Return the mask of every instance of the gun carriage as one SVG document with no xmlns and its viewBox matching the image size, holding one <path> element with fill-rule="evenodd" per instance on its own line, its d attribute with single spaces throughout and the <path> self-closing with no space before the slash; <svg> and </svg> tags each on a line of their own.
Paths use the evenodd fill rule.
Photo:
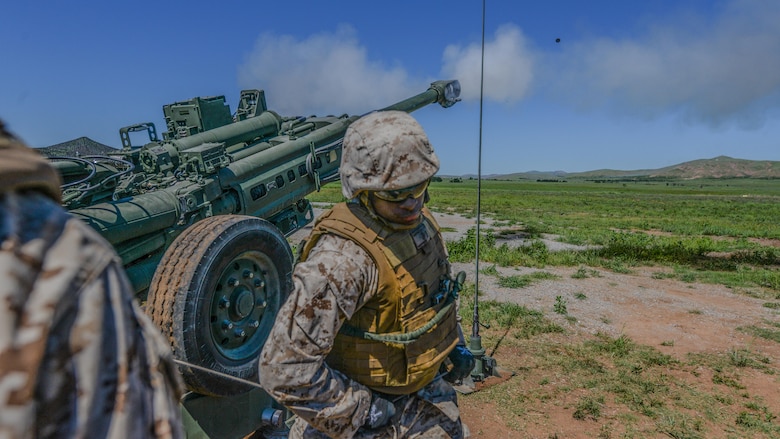
<svg viewBox="0 0 780 439">
<path fill-rule="evenodd" d="M 339 178 L 342 139 L 349 125 L 361 116 L 283 117 L 267 108 L 264 90 L 243 90 L 236 113 L 232 114 L 223 96 L 199 97 L 162 106 L 168 131 L 159 139 L 154 124 L 149 122 L 120 128 L 122 149 L 108 155 L 50 158 L 63 178 L 63 205 L 74 215 L 92 226 L 114 246 L 123 262 L 136 295 L 151 318 L 168 339 L 189 392 L 182 402 L 189 430 L 196 428 L 213 437 L 242 437 L 261 428 L 267 437 L 284 436 L 285 411 L 257 386 L 257 359 L 278 311 L 292 287 L 293 254 L 285 238 L 313 220 L 313 209 L 306 196 Z M 414 111 L 435 102 L 446 108 L 459 101 L 459 81 L 435 81 L 426 91 L 379 110 Z M 148 144 L 133 146 L 131 133 L 147 134 Z"/>
</svg>

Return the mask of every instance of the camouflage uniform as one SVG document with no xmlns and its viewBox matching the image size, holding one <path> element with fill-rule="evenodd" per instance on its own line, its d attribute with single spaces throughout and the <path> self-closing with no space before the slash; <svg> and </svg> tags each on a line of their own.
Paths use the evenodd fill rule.
<svg viewBox="0 0 780 439">
<path fill-rule="evenodd" d="M 399 398 L 395 403 L 396 413 L 392 423 L 384 429 L 370 430 L 361 427 L 365 422 L 372 394 L 371 390 L 328 366 L 325 359 L 343 321 L 370 299 L 372 292 L 376 291 L 378 274 L 376 266 L 366 251 L 352 241 L 333 235 L 325 235 L 320 240 L 306 261 L 296 265 L 294 273 L 294 291 L 279 312 L 277 320 L 261 356 L 261 383 L 278 400 L 292 409 L 299 417 L 290 434 L 290 438 L 343 437 L 369 438 L 414 437 L 462 437 L 456 394 L 451 385 L 439 378 L 415 394 Z M 315 428 L 328 433 L 318 433 Z"/>
<path fill-rule="evenodd" d="M 87 225 L 69 215 L 60 205 L 58 176 L 42 157 L 11 137 L 0 123 L 0 438 L 56 437 L 171 438 L 184 437 L 178 400 L 182 389 L 168 345 L 132 297 L 131 288 L 119 258 L 107 242 Z"/>
<path fill-rule="evenodd" d="M 293 276 L 294 290 L 280 310 L 260 358 L 260 382 L 268 392 L 298 416 L 290 432 L 290 438 L 460 438 L 465 437 L 460 419 L 456 393 L 451 385 L 438 376 L 420 390 L 408 395 L 381 395 L 395 406 L 395 413 L 387 425 L 371 430 L 366 425 L 374 391 L 329 365 L 326 359 L 343 324 L 377 294 L 380 274 L 376 263 L 367 251 L 355 242 L 339 235 L 326 233 L 320 236 L 304 260 L 296 265 Z M 350 146 L 356 137 L 360 137 L 365 133 L 352 130 L 362 122 L 358 120 L 346 133 L 341 168 L 343 191 L 348 198 L 356 197 L 373 183 L 369 180 L 357 181 L 349 175 L 361 174 L 359 162 L 356 168 L 350 165 Z M 385 172 L 382 187 L 391 187 L 395 183 L 398 188 L 418 183 L 430 177 L 438 168 L 438 162 L 434 155 L 427 171 L 414 175 L 404 172 L 400 183 Z M 406 164 L 386 155 L 376 160 L 364 157 L 363 164 L 370 166 L 387 164 L 401 170 Z M 404 113 L 388 112 L 386 117 L 411 117 Z M 396 133 L 389 133 L 385 143 L 390 146 Z M 373 122 L 384 123 L 373 116 Z M 407 137 L 415 133 L 403 132 Z M 426 157 L 433 155 L 431 149 Z"/>
</svg>

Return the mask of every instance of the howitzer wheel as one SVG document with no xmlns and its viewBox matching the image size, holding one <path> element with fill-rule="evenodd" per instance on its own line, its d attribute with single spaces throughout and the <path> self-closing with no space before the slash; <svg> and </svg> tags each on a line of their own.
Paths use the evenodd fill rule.
<svg viewBox="0 0 780 439">
<path fill-rule="evenodd" d="M 220 215 L 201 220 L 178 236 L 164 254 L 152 280 L 145 311 L 170 340 L 175 358 L 184 362 L 254 382 L 258 382 L 258 358 L 280 307 L 292 288 L 292 253 L 286 239 L 274 225 L 260 218 L 235 215 Z M 180 364 L 179 369 L 189 390 L 206 395 L 227 396 L 242 393 L 251 389 L 251 385 Z"/>
</svg>

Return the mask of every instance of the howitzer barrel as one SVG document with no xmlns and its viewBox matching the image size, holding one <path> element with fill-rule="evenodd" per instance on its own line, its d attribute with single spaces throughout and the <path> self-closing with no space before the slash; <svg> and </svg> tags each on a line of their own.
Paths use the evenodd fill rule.
<svg viewBox="0 0 780 439">
<path fill-rule="evenodd" d="M 259 169 L 271 169 L 277 166 L 285 165 L 297 158 L 304 157 L 310 153 L 312 143 L 316 147 L 340 140 L 344 135 L 348 126 L 359 117 L 353 116 L 316 130 L 306 136 L 269 148 L 233 163 L 226 168 L 220 171 L 220 182 L 226 187 L 246 180 L 257 174 Z"/>
<path fill-rule="evenodd" d="M 271 168 L 280 164 L 288 163 L 297 157 L 306 156 L 310 151 L 310 144 L 319 147 L 337 141 L 343 137 L 349 125 L 358 119 L 358 116 L 352 116 L 338 121 L 332 124 L 314 131 L 306 136 L 285 143 L 272 148 L 268 148 L 235 162 L 220 173 L 220 181 L 226 187 L 249 178 L 253 175 L 262 167 Z M 460 91 L 459 81 L 455 80 L 434 81 L 426 92 L 424 92 L 384 108 L 379 111 L 394 110 L 412 112 L 429 104 L 438 103 L 444 107 L 448 107 L 457 102 Z"/>
<path fill-rule="evenodd" d="M 247 142 L 260 137 L 272 136 L 279 132 L 282 122 L 282 117 L 271 111 L 265 111 L 260 115 L 238 122 L 171 141 L 178 150 L 186 150 L 207 143 L 224 143 L 227 147 L 243 142 Z M 408 112 L 412 112 L 429 104 L 438 103 L 444 107 L 449 107 L 459 100 L 460 85 L 458 80 L 446 80 L 433 82 L 427 91 L 381 109 L 381 111 L 388 110 L 396 110 Z M 344 128 L 353 121 L 351 118 Z"/>
<path fill-rule="evenodd" d="M 184 150 L 201 145 L 205 143 L 223 143 L 228 146 L 243 142 L 247 142 L 259 137 L 265 137 L 275 135 L 279 131 L 282 121 L 281 117 L 272 111 L 266 111 L 258 116 L 213 129 L 190 136 L 171 141 L 180 150 Z"/>
<path fill-rule="evenodd" d="M 427 91 L 394 104 L 381 109 L 381 111 L 395 110 L 404 111 L 409 113 L 432 103 L 438 103 L 443 107 L 447 108 L 459 101 L 460 88 L 460 84 L 458 80 L 444 80 L 433 82 Z"/>
</svg>

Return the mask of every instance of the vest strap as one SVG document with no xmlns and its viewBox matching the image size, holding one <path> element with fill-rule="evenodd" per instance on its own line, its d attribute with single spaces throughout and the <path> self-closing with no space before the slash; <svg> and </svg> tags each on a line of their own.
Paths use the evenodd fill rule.
<svg viewBox="0 0 780 439">
<path fill-rule="evenodd" d="M 444 305 L 428 323 L 421 327 L 413 331 L 406 333 L 375 333 L 363 330 L 353 326 L 345 322 L 341 327 L 339 332 L 348 336 L 370 340 L 382 342 L 402 344 L 409 344 L 416 340 L 425 333 L 444 319 L 453 307 L 454 303 L 457 298 L 465 280 L 466 272 L 460 271 L 452 283 L 452 289 L 447 296 L 447 299 Z"/>
</svg>

